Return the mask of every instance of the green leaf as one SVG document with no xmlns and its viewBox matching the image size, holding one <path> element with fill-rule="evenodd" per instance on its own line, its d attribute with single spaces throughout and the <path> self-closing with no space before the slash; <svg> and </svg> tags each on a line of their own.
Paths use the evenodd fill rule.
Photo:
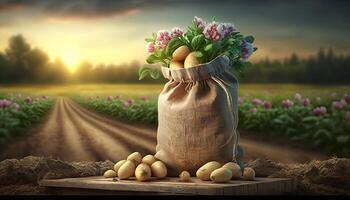
<svg viewBox="0 0 350 200">
<path fill-rule="evenodd" d="M 253 43 L 255 39 L 254 37 L 250 35 L 251 36 L 246 36 L 244 39 L 246 42 Z"/>
<path fill-rule="evenodd" d="M 205 51 L 209 51 L 213 48 L 213 44 L 208 44 L 204 49 Z"/>
<path fill-rule="evenodd" d="M 171 56 L 174 51 L 179 47 L 183 45 L 183 42 L 178 38 L 180 37 L 176 37 L 176 38 L 171 39 L 167 45 L 165 52 L 166 55 Z"/>
<path fill-rule="evenodd" d="M 145 38 L 145 41 L 148 42 L 154 42 L 154 39 L 150 38 Z"/>
<path fill-rule="evenodd" d="M 160 75 L 160 73 L 158 69 L 154 69 L 150 71 L 150 76 L 154 79 L 158 79 Z"/>
<path fill-rule="evenodd" d="M 196 51 L 195 54 L 196 57 L 199 58 L 203 57 L 203 53 L 199 51 Z"/>
<path fill-rule="evenodd" d="M 191 44 L 191 45 L 195 51 L 196 50 L 199 49 L 201 45 L 205 42 L 204 35 L 201 34 L 196 36 L 192 39 Z"/>
<path fill-rule="evenodd" d="M 350 141 L 350 135 L 341 135 L 336 138 L 336 139 L 338 143 L 344 143 L 344 144 Z"/>
<path fill-rule="evenodd" d="M 153 64 L 159 61 L 158 57 L 156 57 L 156 56 L 152 54 L 150 55 L 149 56 L 146 60 L 147 63 L 149 64 Z"/>
<path fill-rule="evenodd" d="M 151 69 L 146 67 L 142 67 L 144 68 L 140 68 L 139 71 L 139 80 L 141 80 L 145 77 L 150 73 Z"/>
</svg>

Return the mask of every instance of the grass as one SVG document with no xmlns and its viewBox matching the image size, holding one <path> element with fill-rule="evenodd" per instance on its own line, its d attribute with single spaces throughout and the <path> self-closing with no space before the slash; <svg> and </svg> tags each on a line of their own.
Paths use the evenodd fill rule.
<svg viewBox="0 0 350 200">
<path fill-rule="evenodd" d="M 4 85 L 0 85 L 0 94 L 15 93 L 21 93 L 25 95 L 39 95 L 62 96 L 73 96 L 77 95 L 88 96 L 92 96 L 97 95 L 102 97 L 112 95 L 122 95 L 125 97 L 137 97 L 143 95 L 147 96 L 151 98 L 156 98 L 161 91 L 163 86 L 159 84 L 76 84 L 54 85 L 44 85 L 12 85 L 8 86 Z M 344 85 L 330 86 L 310 85 L 288 84 L 241 84 L 239 87 L 239 92 L 240 96 L 265 98 L 271 100 L 279 100 L 286 97 L 290 97 L 298 92 L 304 96 L 312 97 L 321 96 L 330 97 L 331 93 L 335 92 L 339 94 L 346 93 L 350 93 L 350 86 Z"/>
</svg>

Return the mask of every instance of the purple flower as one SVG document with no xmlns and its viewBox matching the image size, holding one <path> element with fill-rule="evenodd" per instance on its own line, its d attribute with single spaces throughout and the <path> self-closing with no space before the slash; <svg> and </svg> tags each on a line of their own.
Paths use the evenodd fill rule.
<svg viewBox="0 0 350 200">
<path fill-rule="evenodd" d="M 335 102 L 332 102 L 333 109 L 334 108 L 337 110 L 341 110 L 343 107 L 344 106 L 342 102 L 338 101 L 340 102 L 337 101 L 333 101 Z"/>
<path fill-rule="evenodd" d="M 263 103 L 262 100 L 256 98 L 252 100 L 252 104 L 257 105 L 261 105 Z"/>
<path fill-rule="evenodd" d="M 348 105 L 349 103 L 350 105 L 350 95 L 346 95 L 345 94 L 344 99 Z"/>
<path fill-rule="evenodd" d="M 293 106 L 294 102 L 289 100 L 290 99 L 285 99 L 287 100 L 283 100 L 281 103 L 282 108 L 288 108 L 292 106 Z"/>
<path fill-rule="evenodd" d="M 27 96 L 24 100 L 26 104 L 28 104 L 32 103 L 32 98 L 29 96 Z"/>
<path fill-rule="evenodd" d="M 298 101 L 301 101 L 302 99 L 302 98 L 301 94 L 297 93 L 294 95 L 294 99 Z"/>
<path fill-rule="evenodd" d="M 310 105 L 310 102 L 309 98 L 305 98 L 304 100 L 303 98 L 302 105 L 306 107 Z"/>
<path fill-rule="evenodd" d="M 202 19 L 196 16 L 194 17 L 194 21 L 199 29 L 203 30 L 205 28 L 206 24 L 206 22 Z"/>
<path fill-rule="evenodd" d="M 13 103 L 9 100 L 5 99 L 1 100 L 0 101 L 0 108 L 5 108 L 11 105 Z"/>
<path fill-rule="evenodd" d="M 238 97 L 238 102 L 239 104 L 243 104 L 244 103 L 244 99 L 240 97 Z"/>
<path fill-rule="evenodd" d="M 13 104 L 15 111 L 18 111 L 20 109 L 20 105 L 16 103 Z"/>
<path fill-rule="evenodd" d="M 155 51 L 155 47 L 153 43 L 149 43 L 146 45 L 146 49 L 148 53 L 153 53 Z"/>
<path fill-rule="evenodd" d="M 235 32 L 236 32 L 236 30 L 233 24 L 229 23 L 220 23 L 217 27 L 217 29 L 221 36 L 223 38 L 228 36 Z"/>
<path fill-rule="evenodd" d="M 214 21 L 213 22 L 209 24 L 204 28 L 203 32 L 206 38 L 207 38 L 214 41 L 219 41 L 221 38 L 221 36 L 217 28 L 218 24 Z"/>
<path fill-rule="evenodd" d="M 347 111 L 345 115 L 346 121 L 350 123 L 350 111 Z"/>
<path fill-rule="evenodd" d="M 326 114 L 327 113 L 327 109 L 323 106 L 319 107 L 317 107 L 313 110 L 313 114 L 316 116 L 320 116 Z"/>
<path fill-rule="evenodd" d="M 142 96 L 141 95 L 140 100 L 145 101 L 147 101 L 148 98 L 146 96 Z"/>
<path fill-rule="evenodd" d="M 264 101 L 263 105 L 265 109 L 269 109 L 273 107 L 272 106 L 271 102 L 267 101 Z"/>
<path fill-rule="evenodd" d="M 172 29 L 171 36 L 172 38 L 177 37 L 179 37 L 183 35 L 184 33 L 185 32 L 181 29 L 177 27 L 175 27 Z"/>
<path fill-rule="evenodd" d="M 253 108 L 249 111 L 254 114 L 257 113 L 257 108 Z"/>
<path fill-rule="evenodd" d="M 241 45 L 241 59 L 242 57 L 243 61 L 247 61 L 250 56 L 251 56 L 254 51 L 254 49 L 251 43 L 244 41 L 243 41 Z"/>
<path fill-rule="evenodd" d="M 168 31 L 164 30 L 160 30 L 159 32 L 158 30 L 156 41 L 157 46 L 161 49 L 163 49 L 167 46 L 168 42 L 172 39 L 171 37 L 171 33 Z"/>
<path fill-rule="evenodd" d="M 107 99 L 108 101 L 112 101 L 113 100 L 113 96 L 108 96 Z"/>
<path fill-rule="evenodd" d="M 130 105 L 134 103 L 134 100 L 130 98 L 130 99 L 127 100 L 127 101 Z"/>
</svg>

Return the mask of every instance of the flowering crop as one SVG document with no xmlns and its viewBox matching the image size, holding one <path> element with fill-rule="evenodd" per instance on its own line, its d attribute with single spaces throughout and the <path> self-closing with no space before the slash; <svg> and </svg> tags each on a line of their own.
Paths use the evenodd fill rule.
<svg viewBox="0 0 350 200">
<path fill-rule="evenodd" d="M 310 98 L 302 97 L 300 93 L 289 99 L 269 101 L 257 98 L 248 98 L 238 97 L 239 113 L 239 128 L 245 130 L 250 130 L 260 134 L 270 134 L 276 136 L 285 136 L 295 141 L 300 141 L 312 146 L 321 147 L 326 151 L 340 155 L 350 155 L 350 101 L 349 96 L 345 95 L 336 101 L 324 99 L 321 103 L 314 98 Z M 112 115 L 116 118 L 153 124 L 157 124 L 157 103 L 153 100 L 148 100 L 144 95 L 137 99 L 123 99 L 120 96 L 110 101 L 106 98 L 83 98 L 77 99 L 80 103 L 94 110 Z"/>
<path fill-rule="evenodd" d="M 25 133 L 26 129 L 27 129 L 42 118 L 52 106 L 53 100 L 44 95 L 42 98 L 35 98 L 28 96 L 24 97 L 20 94 L 15 95 L 9 95 L 5 97 L 0 97 L 0 143 L 7 141 L 12 138 L 21 134 Z"/>
<path fill-rule="evenodd" d="M 146 39 L 147 44 L 146 49 L 150 54 L 146 61 L 148 64 L 161 63 L 166 67 L 169 67 L 172 59 L 172 55 L 175 50 L 181 46 L 187 46 L 190 51 L 195 53 L 196 56 L 200 63 L 206 63 L 221 55 L 226 55 L 231 59 L 232 63 L 231 67 L 235 72 L 242 73 L 247 63 L 248 59 L 257 48 L 253 47 L 254 37 L 250 36 L 245 37 L 239 33 L 234 25 L 230 23 L 221 23 L 214 21 L 208 23 L 199 17 L 195 16 L 190 27 L 189 25 L 186 32 L 175 26 L 171 31 L 165 30 L 161 30 L 156 33 L 153 33 L 151 38 Z M 139 74 L 141 80 L 144 77 L 148 74 L 150 74 L 152 78 L 159 78 L 159 72 L 157 69 L 141 68 Z"/>
</svg>

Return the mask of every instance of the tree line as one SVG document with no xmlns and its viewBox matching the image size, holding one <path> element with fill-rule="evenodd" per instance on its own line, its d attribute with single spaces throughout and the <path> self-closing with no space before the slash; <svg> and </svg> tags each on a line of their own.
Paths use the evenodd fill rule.
<svg viewBox="0 0 350 200">
<path fill-rule="evenodd" d="M 69 83 L 73 82 L 86 83 L 157 83 L 164 82 L 164 79 L 154 80 L 149 77 L 139 81 L 138 76 L 138 71 L 141 65 L 136 61 L 124 65 L 104 64 L 94 65 L 88 62 L 81 63 L 73 74 L 69 73 L 66 65 L 58 59 L 54 61 L 50 61 L 49 56 L 43 51 L 30 45 L 23 36 L 19 34 L 9 38 L 8 47 L 2 52 L 0 52 L 0 83 Z M 283 60 L 272 60 L 266 58 L 251 64 L 245 73 L 245 77 L 240 77 L 240 82 L 255 83 L 299 83 L 322 84 L 350 84 L 350 55 L 338 55 L 334 53 L 332 49 L 325 50 L 321 48 L 316 55 L 308 58 L 301 58 L 295 53 Z"/>
</svg>

